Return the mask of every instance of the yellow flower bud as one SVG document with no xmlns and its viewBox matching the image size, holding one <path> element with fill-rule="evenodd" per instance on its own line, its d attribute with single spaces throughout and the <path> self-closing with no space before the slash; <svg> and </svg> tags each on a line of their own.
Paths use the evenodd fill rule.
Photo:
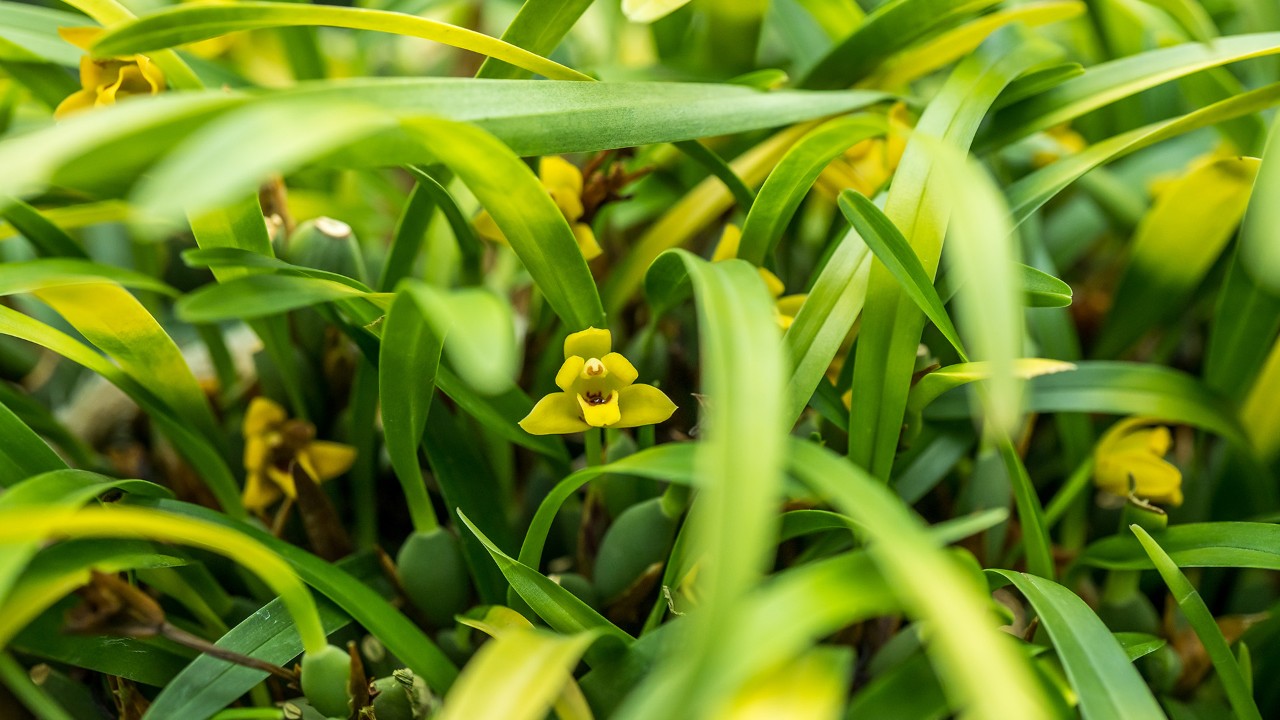
<svg viewBox="0 0 1280 720">
<path fill-rule="evenodd" d="M 1152 502 L 1179 506 L 1183 500 L 1181 488 L 1182 475 L 1179 469 L 1164 459 L 1170 448 L 1172 440 L 1169 428 L 1158 425 L 1159 419 L 1134 417 L 1115 423 L 1100 439 L 1095 450 L 1094 481 L 1099 488 L 1114 495 L 1126 497 L 1131 494 Z"/>
</svg>

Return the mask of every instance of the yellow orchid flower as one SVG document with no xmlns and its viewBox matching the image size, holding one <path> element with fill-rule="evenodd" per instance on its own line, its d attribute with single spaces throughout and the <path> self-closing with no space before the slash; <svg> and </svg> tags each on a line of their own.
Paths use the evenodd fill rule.
<svg viewBox="0 0 1280 720">
<path fill-rule="evenodd" d="M 1038 169 L 1046 166 L 1065 156 L 1075 154 L 1089 147 L 1086 139 L 1068 125 L 1064 124 L 1049 129 L 1045 133 L 1051 146 L 1036 150 L 1031 159 L 1032 168 Z"/>
<path fill-rule="evenodd" d="M 654 386 L 633 383 L 639 374 L 632 364 L 619 353 L 611 352 L 612 343 L 610 330 L 589 328 L 567 336 L 564 346 L 565 361 L 556 376 L 556 384 L 563 391 L 544 396 L 519 424 L 525 431 L 535 435 L 574 433 L 596 427 L 624 428 L 658 423 L 667 420 L 677 407 L 663 392 Z"/>
<path fill-rule="evenodd" d="M 584 182 L 583 174 L 576 166 L 559 156 L 545 156 L 539 164 L 539 178 L 570 226 L 584 258 L 589 261 L 603 253 L 590 225 L 580 221 L 584 214 L 583 196 Z M 482 238 L 507 245 L 507 239 L 488 211 L 481 211 L 474 223 L 477 232 Z"/>
<path fill-rule="evenodd" d="M 784 295 L 785 285 L 774 273 L 762 267 L 757 269 L 775 301 L 776 320 L 781 329 L 787 330 L 791 325 L 808 295 L 802 294 Z M 741 240 L 741 230 L 736 225 L 727 224 L 712 255 L 712 263 L 737 258 Z"/>
<path fill-rule="evenodd" d="M 911 128 L 911 115 L 905 103 L 897 103 L 889 110 L 887 119 L 892 131 L 884 137 L 871 138 L 855 144 L 827 166 L 820 177 L 819 187 L 835 198 L 844 189 L 849 188 L 867 197 L 873 197 L 894 174 L 905 150 L 907 133 Z"/>
<path fill-rule="evenodd" d="M 349 469 L 356 459 L 356 449 L 345 444 L 316 440 L 314 426 L 304 421 L 288 418 L 285 409 L 273 401 L 263 397 L 256 397 L 250 403 L 243 425 L 245 444 L 243 460 L 247 475 L 242 501 L 247 509 L 257 512 L 263 511 L 283 495 L 296 498 L 296 490 L 289 466 L 294 462 L 318 483 L 337 477 Z"/>
<path fill-rule="evenodd" d="M 1219 145 L 1213 149 L 1194 158 L 1187 163 L 1185 167 L 1167 172 L 1162 172 L 1155 175 L 1147 182 L 1148 193 L 1152 199 L 1157 198 L 1167 190 L 1175 185 L 1186 176 L 1226 158 L 1238 157 L 1236 151 L 1229 146 Z"/>
<path fill-rule="evenodd" d="M 95 58 L 86 54 L 80 60 L 80 77 L 82 89 L 64 99 L 54 111 L 54 118 L 59 119 L 83 110 L 114 104 L 121 98 L 132 95 L 157 94 L 165 89 L 164 73 L 146 56 L 136 55 L 114 58 Z M 88 48 L 102 31 L 100 28 L 58 28 L 59 35 L 65 40 L 84 49 Z"/>
<path fill-rule="evenodd" d="M 1150 501 L 1177 506 L 1184 502 L 1181 487 L 1182 475 L 1178 468 L 1164 459 L 1170 448 L 1172 439 L 1169 428 L 1157 425 L 1158 419 L 1133 417 L 1115 423 L 1100 439 L 1095 450 L 1094 482 L 1102 490 L 1124 498 L 1131 494 Z"/>
<path fill-rule="evenodd" d="M 183 50 L 204 59 L 213 59 L 225 54 L 230 48 L 236 45 L 246 46 L 247 33 L 231 33 L 181 46 Z M 207 5 L 227 6 L 233 4 L 232 0 L 179 0 L 184 5 Z"/>
</svg>

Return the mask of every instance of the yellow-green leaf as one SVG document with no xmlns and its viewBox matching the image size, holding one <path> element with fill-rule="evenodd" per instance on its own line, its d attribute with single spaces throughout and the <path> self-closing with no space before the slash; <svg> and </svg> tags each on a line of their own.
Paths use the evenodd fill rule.
<svg viewBox="0 0 1280 720">
<path fill-rule="evenodd" d="M 591 631 L 564 636 L 532 629 L 513 629 L 488 642 L 465 668 L 447 696 L 438 720 L 537 720 L 543 718 L 571 677 L 570 672 L 599 634 Z"/>
</svg>

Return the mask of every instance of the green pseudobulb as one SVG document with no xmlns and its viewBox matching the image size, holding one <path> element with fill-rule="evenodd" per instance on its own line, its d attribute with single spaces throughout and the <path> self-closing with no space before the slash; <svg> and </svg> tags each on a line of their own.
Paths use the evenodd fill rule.
<svg viewBox="0 0 1280 720">
<path fill-rule="evenodd" d="M 303 692 L 310 704 L 318 711 L 329 717 L 347 717 L 351 712 L 348 685 L 350 677 L 350 657 L 347 652 L 333 645 L 329 645 L 320 651 L 303 654 L 301 682 Z"/>
<path fill-rule="evenodd" d="M 409 598 L 431 624 L 437 627 L 444 627 L 452 624 L 455 615 L 465 610 L 470 593 L 470 582 L 457 539 L 442 527 L 430 531 L 412 534 L 401 548 L 397 557 L 397 566 L 404 589 Z"/>
<path fill-rule="evenodd" d="M 604 536 L 594 565 L 594 580 L 601 599 L 607 603 L 625 590 L 653 564 L 664 562 L 671 548 L 678 520 L 669 516 L 663 511 L 661 498 L 653 498 L 629 507 L 619 515 Z"/>
</svg>

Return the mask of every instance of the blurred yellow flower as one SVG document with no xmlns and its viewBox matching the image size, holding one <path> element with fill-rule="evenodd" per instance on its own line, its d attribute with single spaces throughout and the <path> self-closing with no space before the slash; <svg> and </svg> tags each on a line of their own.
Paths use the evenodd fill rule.
<svg viewBox="0 0 1280 720">
<path fill-rule="evenodd" d="M 525 431 L 536 435 L 573 433 L 596 427 L 624 428 L 658 423 L 668 419 L 677 407 L 663 392 L 654 386 L 633 383 L 639 374 L 632 364 L 619 353 L 611 352 L 611 333 L 607 330 L 589 328 L 567 336 L 564 346 L 565 361 L 556 376 L 556 384 L 563 391 L 544 396 L 519 424 Z"/>
<path fill-rule="evenodd" d="M 603 253 L 590 225 L 580 221 L 585 212 L 582 198 L 584 185 L 583 173 L 576 166 L 559 156 L 545 156 L 539 164 L 539 178 L 570 226 L 584 258 L 589 261 Z M 482 210 L 475 220 L 475 229 L 480 236 L 491 241 L 506 244 L 507 239 L 490 214 Z"/>
<path fill-rule="evenodd" d="M 250 403 L 243 425 L 245 444 L 243 460 L 247 475 L 242 501 L 247 509 L 257 512 L 263 511 L 282 496 L 296 499 L 296 490 L 290 467 L 295 461 L 299 467 L 318 483 L 331 479 L 347 471 L 354 462 L 357 453 L 353 447 L 340 443 L 316 440 L 314 426 L 304 421 L 288 418 L 285 409 L 273 401 L 263 397 L 256 397 Z"/>
<path fill-rule="evenodd" d="M 884 137 L 870 138 L 854 145 L 827 166 L 820 177 L 820 187 L 835 197 L 844 189 L 852 189 L 867 197 L 873 197 L 895 172 L 905 150 L 907 134 L 911 127 L 911 114 L 904 103 L 897 103 L 890 110 L 887 118 L 891 131 Z"/>
<path fill-rule="evenodd" d="M 1159 420 L 1142 417 L 1131 417 L 1116 423 L 1100 439 L 1095 450 L 1094 482 L 1099 488 L 1114 495 L 1126 497 L 1131 494 L 1150 501 L 1177 506 L 1184 502 L 1181 487 L 1182 475 L 1178 468 L 1164 459 L 1170 448 L 1172 439 L 1168 428 L 1157 424 Z"/>
<path fill-rule="evenodd" d="M 132 95 L 157 94 L 165 89 L 165 78 L 163 73 L 147 56 L 137 55 L 114 58 L 94 58 L 86 54 L 80 60 L 80 78 L 82 89 L 64 99 L 54 111 L 54 117 L 60 119 L 82 110 L 115 104 L 120 98 Z M 101 28 L 58 28 L 59 35 L 67 41 L 86 50 L 101 32 Z"/>
<path fill-rule="evenodd" d="M 1077 153 L 1088 147 L 1088 142 L 1068 125 L 1064 124 L 1049 129 L 1044 133 L 1047 138 L 1048 146 L 1036 150 L 1031 159 L 1031 164 L 1033 168 L 1039 169 L 1055 162 L 1062 157 Z"/>
<path fill-rule="evenodd" d="M 181 47 L 186 51 L 201 58 L 210 59 L 218 57 L 237 44 L 244 45 L 247 33 L 241 32 L 237 33 L 229 33 L 205 40 L 187 44 Z M 212 5 L 225 6 L 235 4 L 230 0 L 180 0 L 184 5 Z"/>
<path fill-rule="evenodd" d="M 807 296 L 803 294 L 784 295 L 785 285 L 773 272 L 761 267 L 758 271 L 765 283 L 768 290 L 775 300 L 776 321 L 783 330 L 788 329 L 794 322 L 795 317 Z M 727 224 L 712 255 L 712 263 L 737 258 L 741 240 L 741 230 L 736 225 Z"/>
</svg>

